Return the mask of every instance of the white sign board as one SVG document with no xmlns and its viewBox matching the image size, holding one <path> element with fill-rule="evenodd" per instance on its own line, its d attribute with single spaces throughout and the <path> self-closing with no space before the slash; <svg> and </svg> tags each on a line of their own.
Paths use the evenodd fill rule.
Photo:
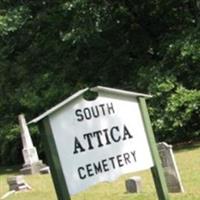
<svg viewBox="0 0 200 200">
<path fill-rule="evenodd" d="M 85 100 L 81 97 L 76 98 L 76 99 L 55 112 L 49 116 L 51 126 L 53 134 L 65 179 L 67 183 L 68 189 L 71 195 L 75 194 L 99 182 L 106 181 L 111 181 L 125 173 L 133 172 L 148 169 L 152 167 L 153 163 L 144 127 L 138 102 L 137 102 L 136 98 L 127 99 L 122 97 L 114 98 L 108 95 L 100 95 L 95 101 L 89 101 Z"/>
</svg>

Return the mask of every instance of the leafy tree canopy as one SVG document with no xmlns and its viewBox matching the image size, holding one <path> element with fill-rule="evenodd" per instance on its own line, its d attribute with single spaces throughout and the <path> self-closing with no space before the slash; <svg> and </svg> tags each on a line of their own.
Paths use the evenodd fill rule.
<svg viewBox="0 0 200 200">
<path fill-rule="evenodd" d="M 155 132 L 158 140 L 165 140 L 171 143 L 194 140 L 200 136 L 199 126 L 200 94 L 199 88 L 200 84 L 200 23 L 199 19 L 200 7 L 198 0 L 186 0 L 180 1 L 170 0 L 166 1 L 156 0 L 148 1 L 124 0 L 120 1 L 102 0 L 91 1 L 87 0 L 46 0 L 42 1 L 34 0 L 1 0 L 0 5 L 0 110 L 1 114 L 0 123 L 1 127 L 0 132 L 0 163 L 10 163 L 20 161 L 21 149 L 17 117 L 18 113 L 25 113 L 27 119 L 31 119 L 57 103 L 81 88 L 88 86 L 100 85 L 154 94 L 153 98 L 149 101 L 150 111 Z M 35 127 L 32 127 L 33 138 L 41 151 L 38 133 Z"/>
</svg>

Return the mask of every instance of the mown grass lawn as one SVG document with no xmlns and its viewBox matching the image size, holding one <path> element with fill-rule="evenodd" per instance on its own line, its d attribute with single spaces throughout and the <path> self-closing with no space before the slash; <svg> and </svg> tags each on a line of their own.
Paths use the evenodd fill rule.
<svg viewBox="0 0 200 200">
<path fill-rule="evenodd" d="M 86 191 L 72 197 L 72 200 L 133 200 L 156 200 L 157 198 L 153 182 L 150 171 L 147 171 L 139 173 L 126 175 L 113 182 L 109 183 L 102 183 L 90 188 Z M 185 191 L 185 193 L 170 194 L 170 200 L 200 200 L 200 145 L 194 146 L 175 151 L 175 155 L 179 170 L 181 176 Z M 33 176 L 26 176 L 25 178 L 28 183 L 32 188 L 32 190 L 28 192 L 19 192 L 11 195 L 5 199 L 10 200 L 55 200 L 56 196 L 51 178 L 49 175 L 35 175 Z M 138 175 L 142 177 L 142 184 L 143 186 L 141 194 L 131 194 L 126 192 L 125 185 L 125 179 L 134 175 Z M 16 170 L 12 167 L 2 168 L 1 166 L 0 171 L 0 197 L 8 191 L 7 177 L 18 173 L 18 170 Z"/>
</svg>

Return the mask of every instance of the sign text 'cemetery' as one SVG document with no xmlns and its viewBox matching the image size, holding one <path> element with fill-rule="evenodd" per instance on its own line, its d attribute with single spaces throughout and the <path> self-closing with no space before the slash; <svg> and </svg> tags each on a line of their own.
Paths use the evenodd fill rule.
<svg viewBox="0 0 200 200">
<path fill-rule="evenodd" d="M 50 115 L 49 117 L 54 139 L 56 144 L 61 164 L 70 194 L 74 194 L 85 189 L 90 186 L 102 181 L 111 181 L 125 173 L 147 169 L 154 165 L 153 164 L 144 128 L 139 106 L 136 99 L 126 99 L 118 97 L 105 96 L 100 93 L 97 99 L 90 101 L 85 100 L 82 96 L 78 97 L 62 108 L 62 110 L 58 110 Z"/>
</svg>

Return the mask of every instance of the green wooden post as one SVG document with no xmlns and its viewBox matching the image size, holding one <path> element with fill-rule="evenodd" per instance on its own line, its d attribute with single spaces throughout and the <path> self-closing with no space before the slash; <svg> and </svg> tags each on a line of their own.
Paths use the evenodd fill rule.
<svg viewBox="0 0 200 200">
<path fill-rule="evenodd" d="M 65 179 L 61 168 L 60 159 L 59 159 L 57 150 L 53 136 L 51 127 L 49 122 L 49 118 L 47 117 L 46 116 L 39 124 L 39 129 L 42 136 L 42 139 L 44 143 L 45 151 L 50 167 L 53 180 L 54 186 L 55 187 L 58 200 L 70 200 L 70 197 Z"/>
<path fill-rule="evenodd" d="M 157 146 L 152 128 L 148 112 L 146 104 L 144 97 L 138 97 L 138 99 L 142 116 L 144 123 L 145 128 L 151 152 L 154 165 L 151 169 L 151 170 L 156 188 L 157 194 L 159 198 L 159 200 L 169 200 L 168 190 L 167 187 L 163 171 L 161 164 L 161 162 L 158 151 Z"/>
</svg>

